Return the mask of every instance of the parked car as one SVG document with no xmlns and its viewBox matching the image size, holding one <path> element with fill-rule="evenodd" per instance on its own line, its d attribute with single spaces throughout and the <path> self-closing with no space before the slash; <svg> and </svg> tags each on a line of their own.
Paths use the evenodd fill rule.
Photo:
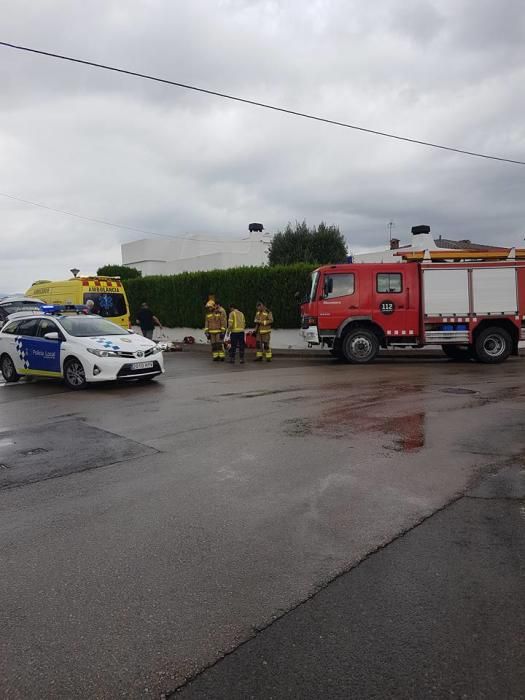
<svg viewBox="0 0 525 700">
<path fill-rule="evenodd" d="M 162 349 L 158 344 L 96 315 L 83 315 L 77 312 L 69 313 L 58 310 L 48 312 L 40 311 L 15 313 L 0 331 L 0 369 L 5 381 L 9 383 L 15 382 L 25 375 L 62 378 L 69 389 L 78 390 L 93 382 L 124 380 L 151 380 L 164 372 Z"/>
<path fill-rule="evenodd" d="M 39 311 L 45 302 L 37 298 L 29 297 L 22 295 L 13 295 L 0 298 L 0 329 L 8 319 L 8 316 L 13 313 L 25 311 Z"/>
</svg>

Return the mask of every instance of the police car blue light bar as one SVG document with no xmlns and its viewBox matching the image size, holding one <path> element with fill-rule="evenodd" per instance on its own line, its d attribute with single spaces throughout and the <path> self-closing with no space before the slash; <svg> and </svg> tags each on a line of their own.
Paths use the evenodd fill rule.
<svg viewBox="0 0 525 700">
<path fill-rule="evenodd" d="M 76 313 L 78 314 L 83 312 L 85 308 L 83 305 L 76 305 L 70 304 L 68 305 L 46 304 L 41 307 L 42 312 L 46 314 L 61 314 L 69 312 L 70 313 Z"/>
</svg>

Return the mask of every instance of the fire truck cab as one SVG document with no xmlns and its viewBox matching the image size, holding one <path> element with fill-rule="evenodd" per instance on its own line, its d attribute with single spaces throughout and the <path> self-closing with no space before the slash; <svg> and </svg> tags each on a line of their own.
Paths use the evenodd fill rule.
<svg viewBox="0 0 525 700">
<path fill-rule="evenodd" d="M 360 263 L 323 266 L 313 272 L 310 291 L 301 308 L 303 338 L 310 344 L 328 346 L 332 353 L 348 362 L 364 364 L 373 361 L 380 349 L 399 346 L 412 347 L 440 344 L 448 357 L 458 360 L 474 359 L 486 363 L 498 363 L 517 353 L 519 340 L 525 340 L 525 251 L 513 250 L 509 253 L 481 253 L 470 251 L 426 251 L 405 253 L 405 263 Z"/>
</svg>

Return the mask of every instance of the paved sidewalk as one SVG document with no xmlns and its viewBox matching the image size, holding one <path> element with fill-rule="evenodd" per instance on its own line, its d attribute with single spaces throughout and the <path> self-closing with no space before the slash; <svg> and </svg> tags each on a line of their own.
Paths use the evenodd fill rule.
<svg viewBox="0 0 525 700">
<path fill-rule="evenodd" d="M 516 465 L 483 481 L 480 486 L 368 558 L 194 680 L 176 695 L 186 700 L 210 698 L 246 699 L 329 698 L 461 698 L 518 700 L 525 695 L 525 470 L 523 465 Z"/>
</svg>

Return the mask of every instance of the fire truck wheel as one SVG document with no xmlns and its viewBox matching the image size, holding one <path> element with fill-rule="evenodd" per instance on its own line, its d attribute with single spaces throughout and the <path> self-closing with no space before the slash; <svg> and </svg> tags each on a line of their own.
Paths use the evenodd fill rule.
<svg viewBox="0 0 525 700">
<path fill-rule="evenodd" d="M 452 345 L 448 344 L 442 345 L 442 349 L 445 355 L 451 360 L 463 362 L 471 360 L 474 356 L 471 347 L 467 346 Z"/>
<path fill-rule="evenodd" d="M 364 364 L 371 362 L 376 356 L 379 350 L 379 340 L 374 332 L 365 328 L 357 328 L 354 330 L 350 330 L 344 338 L 342 342 L 342 356 L 347 363 Z"/>
<path fill-rule="evenodd" d="M 500 363 L 506 360 L 512 352 L 512 340 L 509 333 L 505 329 L 498 327 L 490 327 L 483 330 L 477 335 L 474 346 L 475 350 L 476 359 L 482 363 L 491 364 Z"/>
</svg>

